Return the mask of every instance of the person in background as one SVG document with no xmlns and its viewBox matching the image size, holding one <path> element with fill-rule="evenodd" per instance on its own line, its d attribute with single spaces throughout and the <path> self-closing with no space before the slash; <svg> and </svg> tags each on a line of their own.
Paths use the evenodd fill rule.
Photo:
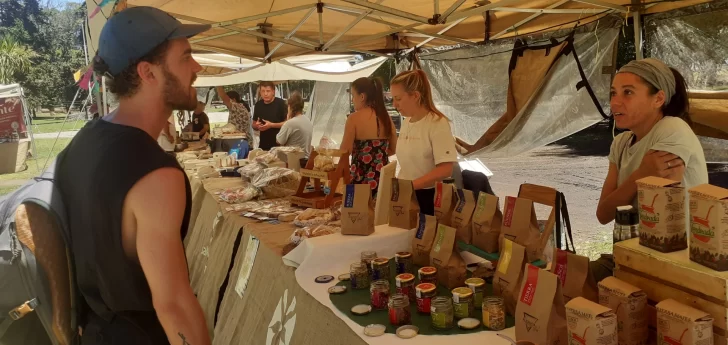
<svg viewBox="0 0 728 345">
<path fill-rule="evenodd" d="M 287 107 L 285 101 L 275 96 L 275 86 L 272 82 L 264 81 L 259 84 L 259 90 L 261 99 L 255 104 L 253 118 L 253 129 L 260 131 L 260 139 L 259 148 L 265 150 L 269 150 L 277 145 L 276 138 L 287 117 Z"/>
<path fill-rule="evenodd" d="M 205 103 L 198 101 L 196 109 L 193 113 L 191 125 L 191 131 L 194 132 L 199 133 L 200 138 L 204 138 L 204 135 L 208 133 L 210 128 L 209 119 L 206 113 L 204 112 L 205 108 Z"/>
<path fill-rule="evenodd" d="M 400 132 L 396 152 L 398 163 L 401 169 L 398 178 L 412 181 L 422 213 L 434 215 L 434 200 L 435 192 L 434 187 L 437 182 L 451 177 L 454 165 L 457 161 L 457 153 L 449 119 L 434 106 L 429 80 L 423 70 L 414 70 L 400 73 L 391 81 L 391 90 L 394 105 L 404 118 Z"/>
<path fill-rule="evenodd" d="M 226 93 L 223 88 L 224 87 L 219 86 L 216 89 L 217 93 L 225 105 L 228 109 L 229 113 L 228 123 L 235 125 L 238 131 L 245 134 L 249 145 L 253 143 L 253 137 L 250 114 L 242 102 L 239 94 L 235 91 L 230 91 Z M 208 129 L 209 127 L 209 119 L 208 121 Z"/>
<path fill-rule="evenodd" d="M 369 184 L 375 196 L 378 189 L 381 168 L 389 163 L 389 155 L 393 155 L 397 147 L 397 138 L 396 129 L 384 103 L 382 81 L 377 78 L 359 78 L 352 83 L 351 91 L 355 112 L 348 116 L 345 126 L 345 130 L 340 149 L 351 153 L 351 161 L 350 172 L 353 184 Z"/>
<path fill-rule="evenodd" d="M 304 101 L 299 91 L 294 91 L 287 100 L 288 106 L 288 112 L 287 121 L 284 123 L 276 137 L 277 143 L 282 146 L 291 146 L 303 148 L 306 160 L 310 155 L 313 130 L 313 124 L 307 117 L 302 115 L 304 106 Z"/>
<path fill-rule="evenodd" d="M 110 17 L 101 30 L 97 54 L 92 61 L 95 73 L 109 76 L 107 86 L 120 102 L 114 113 L 86 124 L 59 155 L 56 164 L 55 179 L 67 211 L 70 249 L 73 254 L 75 279 L 84 307 L 79 318 L 82 328 L 81 343 L 85 345 L 139 344 L 184 344 L 209 345 L 211 341 L 202 309 L 191 287 L 183 243 L 189 224 L 191 209 L 191 188 L 187 176 L 175 158 L 165 153 L 155 141 L 175 109 L 193 110 L 197 103 L 197 93 L 192 86 L 202 68 L 193 58 L 189 38 L 209 29 L 209 25 L 183 24 L 169 14 L 153 7 L 140 6 L 123 10 Z"/>
<path fill-rule="evenodd" d="M 160 146 L 166 152 L 174 152 L 175 148 L 176 136 L 176 129 L 174 124 L 175 118 L 172 114 L 167 121 L 167 125 L 162 128 L 162 132 L 157 140 Z"/>
</svg>

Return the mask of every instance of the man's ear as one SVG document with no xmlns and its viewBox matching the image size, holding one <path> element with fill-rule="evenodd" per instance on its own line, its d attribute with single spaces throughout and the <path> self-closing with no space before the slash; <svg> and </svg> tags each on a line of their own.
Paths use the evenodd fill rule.
<svg viewBox="0 0 728 345">
<path fill-rule="evenodd" d="M 137 72 L 143 82 L 154 84 L 158 81 L 156 66 L 146 61 L 142 61 L 137 64 Z"/>
</svg>

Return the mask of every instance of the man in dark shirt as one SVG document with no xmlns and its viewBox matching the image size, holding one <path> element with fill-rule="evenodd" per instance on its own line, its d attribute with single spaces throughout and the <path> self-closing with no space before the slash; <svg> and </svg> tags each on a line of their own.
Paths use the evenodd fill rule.
<svg viewBox="0 0 728 345">
<path fill-rule="evenodd" d="M 192 122 L 192 132 L 199 133 L 200 139 L 208 132 L 210 127 L 208 115 L 204 111 L 205 107 L 205 103 L 201 102 L 198 102 L 197 107 L 193 113 Z"/>
<path fill-rule="evenodd" d="M 277 146 L 276 137 L 287 118 L 287 106 L 285 101 L 275 96 L 275 86 L 272 82 L 264 81 L 259 84 L 261 98 L 255 105 L 253 117 L 253 129 L 260 131 L 260 138 L 259 149 L 268 150 Z"/>
</svg>

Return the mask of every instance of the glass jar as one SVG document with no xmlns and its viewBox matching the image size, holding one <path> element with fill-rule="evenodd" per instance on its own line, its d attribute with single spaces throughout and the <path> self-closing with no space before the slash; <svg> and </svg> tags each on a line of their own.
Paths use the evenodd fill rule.
<svg viewBox="0 0 728 345">
<path fill-rule="evenodd" d="M 472 317 L 474 314 L 474 298 L 472 290 L 466 287 L 460 287 L 452 290 L 452 297 L 453 303 L 454 315 L 456 319 L 460 319 Z"/>
<path fill-rule="evenodd" d="M 389 258 L 377 258 L 372 261 L 371 265 L 372 269 L 372 280 L 380 280 L 380 279 L 390 281 L 390 275 Z"/>
<path fill-rule="evenodd" d="M 371 273 L 372 268 L 371 263 L 373 260 L 377 258 L 377 253 L 374 251 L 364 251 L 360 254 L 361 260 L 362 264 L 363 262 L 366 266 L 370 276 L 371 276 L 372 272 Z"/>
<path fill-rule="evenodd" d="M 470 288 L 473 293 L 474 297 L 474 304 L 476 309 L 480 309 L 483 303 L 483 299 L 485 291 L 485 280 L 478 278 L 470 278 L 465 281 L 466 285 Z"/>
<path fill-rule="evenodd" d="M 436 289 L 436 285 L 429 283 L 421 283 L 415 287 L 416 293 L 416 297 L 417 307 L 418 313 L 425 314 L 430 314 L 431 310 L 431 304 L 432 300 L 437 294 Z"/>
<path fill-rule="evenodd" d="M 505 315 L 504 298 L 497 296 L 491 296 L 485 298 L 482 307 L 483 321 L 483 325 L 491 330 L 498 331 L 505 329 Z"/>
<path fill-rule="evenodd" d="M 454 327 L 454 314 L 452 300 L 451 298 L 440 296 L 441 297 L 436 297 L 431 300 L 431 306 L 430 311 L 432 327 L 438 330 L 448 330 Z"/>
<path fill-rule="evenodd" d="M 363 263 L 359 262 L 355 262 L 350 265 L 350 283 L 352 289 L 365 289 L 369 287 L 370 283 L 369 274 L 367 268 Z"/>
<path fill-rule="evenodd" d="M 398 252 L 395 254 L 396 270 L 397 274 L 409 273 L 413 273 L 413 258 L 411 252 Z"/>
<path fill-rule="evenodd" d="M 383 310 L 387 309 L 389 303 L 390 295 L 390 286 L 388 281 L 384 280 L 377 280 L 373 281 L 370 287 L 370 295 L 371 305 L 374 310 Z"/>
<path fill-rule="evenodd" d="M 411 324 L 411 314 L 409 306 L 410 305 L 408 296 L 401 294 L 395 294 L 390 298 L 389 305 L 389 313 L 390 325 L 399 327 L 397 326 L 407 325 Z"/>
<path fill-rule="evenodd" d="M 629 239 L 639 237 L 639 215 L 632 205 L 618 206 L 616 211 L 613 235 L 613 243 L 615 243 Z"/>
<path fill-rule="evenodd" d="M 396 288 L 396 292 L 403 295 L 408 296 L 409 300 L 412 302 L 416 301 L 415 286 L 415 278 L 413 274 L 407 273 L 396 275 L 395 280 Z"/>
<path fill-rule="evenodd" d="M 437 270 L 435 267 L 431 267 L 427 266 L 429 267 L 423 267 L 418 270 L 419 282 L 422 283 L 426 283 L 437 284 Z"/>
</svg>

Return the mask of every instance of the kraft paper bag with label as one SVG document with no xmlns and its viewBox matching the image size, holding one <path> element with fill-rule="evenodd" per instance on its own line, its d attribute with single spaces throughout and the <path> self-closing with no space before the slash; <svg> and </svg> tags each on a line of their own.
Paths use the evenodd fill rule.
<svg viewBox="0 0 728 345">
<path fill-rule="evenodd" d="M 707 313 L 680 303 L 672 299 L 668 299 L 661 302 L 656 305 L 657 315 L 657 344 L 708 345 L 713 343 L 713 318 Z"/>
<path fill-rule="evenodd" d="M 648 337 L 647 299 L 647 295 L 640 289 L 632 285 L 613 277 L 607 277 L 598 283 L 599 289 L 599 303 L 614 310 L 617 315 L 618 327 L 618 341 L 620 345 L 643 345 L 647 343 Z"/>
<path fill-rule="evenodd" d="M 551 268 L 551 272 L 558 276 L 561 283 L 564 300 L 567 304 L 571 299 L 578 297 L 582 297 L 593 302 L 599 302 L 598 286 L 593 275 L 590 271 L 589 258 L 581 256 L 560 249 L 556 249 L 556 256 Z"/>
<path fill-rule="evenodd" d="M 703 184 L 690 189 L 690 232 L 689 251 L 691 260 L 718 271 L 728 271 L 728 216 L 728 189 L 718 187 L 707 184 Z"/>
<path fill-rule="evenodd" d="M 559 282 L 557 276 L 530 264 L 526 264 L 524 274 L 521 285 L 515 314 L 516 326 L 515 333 L 517 341 L 530 341 L 536 344 L 551 345 L 568 345 L 566 314 L 565 306 Z"/>
<path fill-rule="evenodd" d="M 430 266 L 430 254 L 437 230 L 438 222 L 434 216 L 427 215 L 420 213 L 417 229 L 414 233 L 414 237 L 412 241 L 412 249 L 413 263 L 418 266 Z"/>
<path fill-rule="evenodd" d="M 435 189 L 434 208 L 435 212 L 435 216 L 440 224 L 443 224 L 448 226 L 452 226 L 451 220 L 456 203 L 455 189 L 454 184 L 439 182 L 437 182 Z"/>
<path fill-rule="evenodd" d="M 374 211 L 372 207 L 371 192 L 371 187 L 367 184 L 350 184 L 345 187 L 344 201 L 342 207 L 342 213 L 341 222 L 342 226 L 341 231 L 342 235 L 359 235 L 368 236 L 374 232 Z"/>
<path fill-rule="evenodd" d="M 484 192 L 480 192 L 474 213 L 472 219 L 472 244 L 478 248 L 489 253 L 498 253 L 499 249 L 499 239 L 502 222 L 502 213 L 498 206 L 498 197 Z"/>
<path fill-rule="evenodd" d="M 456 229 L 456 240 L 461 241 L 468 244 L 472 244 L 471 225 L 472 215 L 475 208 L 475 202 L 473 192 L 468 190 L 458 189 L 457 192 L 457 200 L 452 215 L 451 226 Z"/>
<path fill-rule="evenodd" d="M 636 181 L 638 188 L 639 213 L 640 219 L 639 234 L 640 238 L 639 243 L 644 246 L 663 252 L 672 252 L 687 248 L 686 218 L 685 190 L 678 181 L 655 177 L 648 177 Z"/>
<path fill-rule="evenodd" d="M 454 228 L 439 224 L 437 228 L 437 233 L 430 254 L 430 260 L 431 266 L 437 268 L 438 282 L 450 289 L 463 286 L 465 281 L 466 269 L 465 263 L 458 252 L 455 249 L 455 241 L 456 231 Z"/>
<path fill-rule="evenodd" d="M 389 214 L 389 225 L 393 227 L 408 230 L 414 229 L 417 225 L 419 212 L 419 207 L 413 186 L 412 181 L 393 178 L 391 189 L 391 199 Z"/>
<path fill-rule="evenodd" d="M 503 297 L 508 313 L 514 316 L 516 303 L 522 276 L 524 264 L 527 264 L 525 251 L 525 247 L 507 239 L 504 239 L 499 259 L 493 279 L 493 291 L 494 295 Z"/>
<path fill-rule="evenodd" d="M 533 201 L 527 199 L 508 196 L 504 206 L 503 222 L 501 230 L 501 243 L 504 238 L 513 241 L 526 247 L 526 251 L 528 262 L 533 262 L 541 259 L 546 243 L 542 238 L 535 212 Z"/>
<path fill-rule="evenodd" d="M 618 345 L 617 326 L 617 318 L 615 313 L 609 308 L 593 302 L 581 297 L 576 297 L 566 304 L 566 310 L 569 344 L 578 345 Z"/>
</svg>

